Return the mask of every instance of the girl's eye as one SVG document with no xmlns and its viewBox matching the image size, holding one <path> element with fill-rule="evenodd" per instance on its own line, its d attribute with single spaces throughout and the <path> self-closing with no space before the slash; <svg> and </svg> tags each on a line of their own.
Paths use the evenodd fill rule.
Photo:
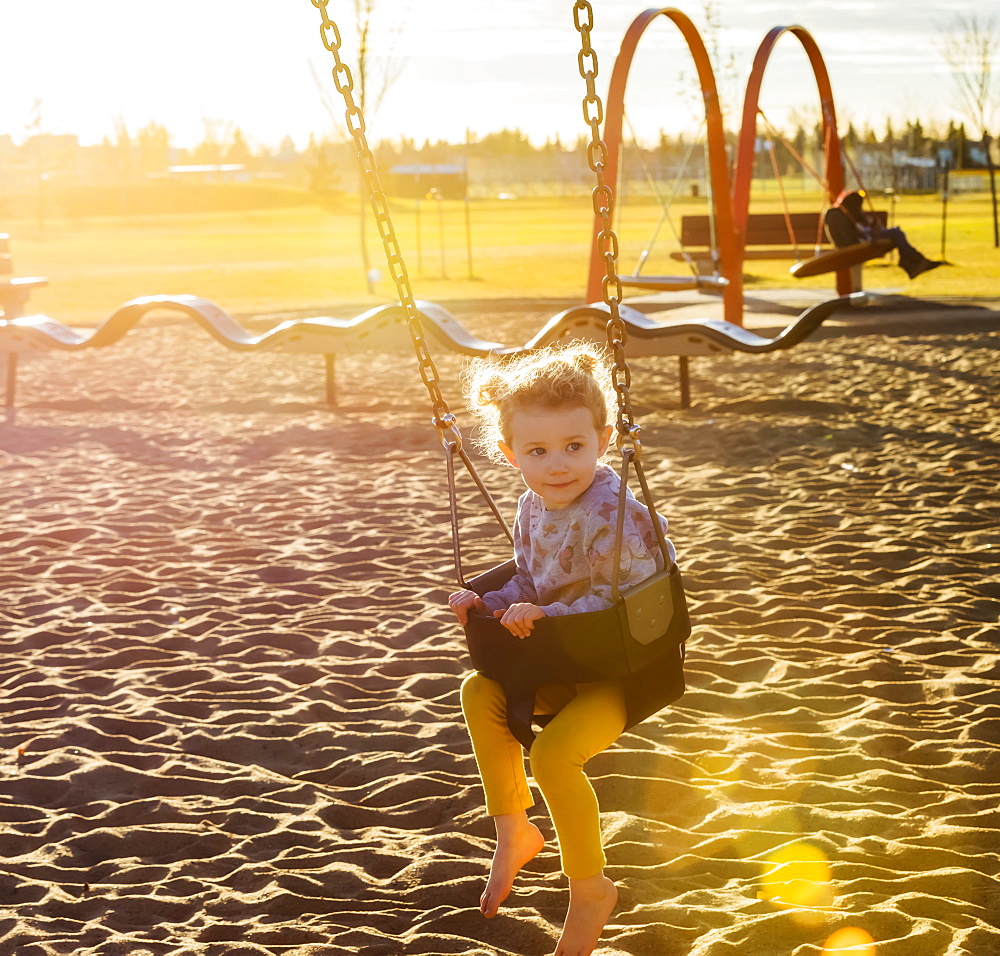
<svg viewBox="0 0 1000 956">
<path fill-rule="evenodd" d="M 541 458 L 545 453 L 545 448 L 537 447 L 532 449 L 527 453 L 530 455 L 534 455 Z"/>
<path fill-rule="evenodd" d="M 573 442 L 568 445 L 568 451 L 577 451 L 582 448 L 582 444 L 578 442 Z"/>
</svg>

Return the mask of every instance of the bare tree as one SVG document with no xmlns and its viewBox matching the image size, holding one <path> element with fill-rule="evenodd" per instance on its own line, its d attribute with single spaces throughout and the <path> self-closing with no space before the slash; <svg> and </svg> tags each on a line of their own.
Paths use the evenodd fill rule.
<svg viewBox="0 0 1000 956">
<path fill-rule="evenodd" d="M 957 15 L 950 26 L 941 33 L 940 50 L 951 70 L 963 112 L 981 130 L 989 171 L 992 200 L 995 248 L 1000 248 L 1000 228 L 995 177 L 995 167 L 992 156 L 992 138 L 988 130 L 994 129 L 1000 109 L 1000 95 L 993 71 L 994 63 L 1000 56 L 1000 30 L 992 18 L 981 20 L 975 14 L 969 17 Z"/>
<path fill-rule="evenodd" d="M 352 72 L 356 80 L 356 103 L 369 125 L 390 89 L 401 74 L 404 63 L 393 55 L 398 40 L 403 31 L 409 10 L 408 3 L 401 14 L 385 31 L 384 53 L 376 55 L 373 42 L 373 30 L 378 0 L 353 0 L 356 50 Z M 375 294 L 374 281 L 367 241 L 368 202 L 367 187 L 363 175 L 359 171 L 359 230 L 360 250 L 368 293 Z M 330 91 L 327 79 L 321 82 L 314 65 L 309 63 L 321 101 L 338 133 L 346 138 L 343 109 Z"/>
<path fill-rule="evenodd" d="M 702 32 L 707 51 L 715 73 L 718 91 L 724 115 L 729 117 L 730 124 L 739 114 L 742 76 L 737 65 L 736 54 L 732 47 L 723 48 L 721 42 L 724 31 L 721 4 L 706 0 L 702 4 L 703 27 Z"/>
<path fill-rule="evenodd" d="M 394 56 L 395 47 L 403 30 L 408 12 L 408 5 L 402 12 L 402 16 L 386 29 L 385 53 L 377 57 L 373 53 L 371 30 L 378 0 L 353 0 L 355 15 L 355 26 L 358 42 L 357 64 L 359 93 L 359 105 L 372 116 L 376 114 L 388 91 L 400 76 L 403 68 L 403 62 Z"/>
<path fill-rule="evenodd" d="M 700 33 L 712 66 L 724 119 L 727 125 L 731 125 L 735 116 L 738 120 L 741 76 L 736 64 L 736 55 L 733 47 L 723 48 L 722 37 L 724 30 L 723 20 L 719 4 L 713 0 L 703 0 L 701 7 L 702 23 Z M 678 95 L 689 107 L 694 118 L 700 123 L 704 117 L 705 106 L 696 72 L 692 73 L 688 66 L 678 73 Z"/>
</svg>

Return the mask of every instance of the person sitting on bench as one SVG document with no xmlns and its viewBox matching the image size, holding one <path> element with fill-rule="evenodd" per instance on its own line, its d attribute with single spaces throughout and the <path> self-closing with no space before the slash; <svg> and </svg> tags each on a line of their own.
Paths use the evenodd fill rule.
<svg viewBox="0 0 1000 956">
<path fill-rule="evenodd" d="M 833 206 L 827 210 L 824 221 L 827 233 L 835 246 L 842 247 L 880 239 L 890 240 L 899 253 L 899 265 L 911 279 L 922 273 L 940 266 L 944 262 L 928 259 L 909 243 L 900 227 L 884 228 L 874 215 L 864 209 L 863 200 L 866 194 L 863 190 L 844 191 Z"/>
</svg>

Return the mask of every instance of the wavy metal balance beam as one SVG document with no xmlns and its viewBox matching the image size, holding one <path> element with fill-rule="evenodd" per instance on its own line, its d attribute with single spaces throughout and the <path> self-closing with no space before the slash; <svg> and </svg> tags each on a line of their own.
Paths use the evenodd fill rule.
<svg viewBox="0 0 1000 956">
<path fill-rule="evenodd" d="M 76 330 L 42 314 L 0 321 L 0 354 L 7 354 L 6 408 L 12 408 L 15 400 L 17 361 L 19 356 L 55 350 L 75 351 L 109 346 L 124 338 L 149 312 L 167 310 L 184 313 L 220 344 L 235 351 L 276 351 L 323 354 L 326 362 L 326 394 L 330 405 L 336 404 L 335 355 L 368 351 L 385 352 L 408 352 L 412 347 L 407 331 L 405 311 L 398 305 L 376 307 L 350 320 L 327 317 L 288 320 L 260 334 L 250 334 L 225 311 L 208 300 L 192 295 L 140 297 L 124 304 L 93 330 Z M 431 302 L 417 301 L 427 339 L 436 346 L 467 355 L 491 355 L 508 350 L 503 344 L 484 341 L 470 334 L 447 311 Z"/>
<path fill-rule="evenodd" d="M 726 320 L 706 319 L 693 321 L 657 322 L 630 306 L 620 305 L 619 311 L 627 333 L 627 350 L 630 357 L 661 356 L 677 356 L 679 360 L 679 378 L 681 407 L 690 407 L 689 357 L 723 355 L 735 352 L 762 353 L 790 348 L 802 342 L 822 325 L 825 320 L 842 307 L 865 300 L 865 293 L 854 293 L 827 300 L 809 308 L 773 338 L 764 337 Z M 600 303 L 570 308 L 555 316 L 522 349 L 509 351 L 528 350 L 575 338 L 602 343 L 607 341 L 606 325 L 609 312 L 608 305 Z"/>
<path fill-rule="evenodd" d="M 94 330 L 79 331 L 41 314 L 0 321 L 0 352 L 8 356 L 6 408 L 14 406 L 17 359 L 20 355 L 59 350 L 75 351 L 109 346 L 119 341 L 151 311 L 168 310 L 183 312 L 223 346 L 238 351 L 266 350 L 318 354 L 326 358 L 327 400 L 335 405 L 335 355 L 362 352 L 407 352 L 411 348 L 404 309 L 398 305 L 379 306 L 352 319 L 323 317 L 288 320 L 258 335 L 250 334 L 225 311 L 208 300 L 190 295 L 141 297 L 125 303 Z M 629 354 L 635 356 L 677 356 L 680 361 L 681 405 L 690 405 L 688 361 L 691 356 L 716 356 L 738 352 L 759 353 L 789 348 L 804 340 L 838 309 L 865 294 L 861 293 L 828 300 L 809 308 L 774 338 L 766 338 L 725 320 L 709 319 L 668 323 L 657 322 L 629 306 L 619 306 L 627 334 Z M 465 329 L 447 310 L 429 301 L 416 302 L 428 341 L 435 347 L 464 355 L 500 358 L 573 338 L 605 343 L 608 306 L 601 304 L 573 307 L 554 316 L 527 344 L 515 348 L 480 339 Z"/>
</svg>

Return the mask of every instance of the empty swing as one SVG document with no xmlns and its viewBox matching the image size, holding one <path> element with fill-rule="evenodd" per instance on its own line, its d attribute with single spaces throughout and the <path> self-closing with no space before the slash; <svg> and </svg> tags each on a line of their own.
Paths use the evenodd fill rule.
<svg viewBox="0 0 1000 956">
<path fill-rule="evenodd" d="M 623 113 L 624 120 L 628 126 L 647 183 L 660 207 L 660 215 L 631 272 L 620 276 L 622 285 L 657 291 L 677 291 L 692 288 L 704 289 L 720 289 L 727 282 L 719 273 L 719 260 L 714 214 L 706 216 L 710 239 L 710 252 L 707 258 L 711 271 L 707 273 L 701 268 L 698 259 L 686 249 L 683 235 L 679 233 L 672 216 L 672 207 L 679 193 L 698 144 L 697 138 L 693 139 L 687 148 L 674 179 L 674 184 L 668 195 L 664 196 L 643 154 L 628 115 Z M 672 258 L 683 261 L 690 271 L 690 276 L 643 276 L 642 271 L 657 242 L 663 225 L 666 225 L 679 251 L 671 254 Z M 618 202 L 617 209 L 620 233 L 623 202 Z"/>
<path fill-rule="evenodd" d="M 536 688 L 544 684 L 623 679 L 628 729 L 682 696 L 684 644 L 691 630 L 679 569 L 669 561 L 668 547 L 643 468 L 639 426 L 634 421 L 629 394 L 631 375 L 624 351 L 627 333 L 618 311 L 623 288 L 616 273 L 617 239 L 611 225 L 612 189 L 604 180 L 607 150 L 600 136 L 601 103 L 595 89 L 596 57 L 589 40 L 592 12 L 588 2 L 574 6 L 574 22 L 582 37 L 581 72 L 588 86 L 583 110 L 592 134 L 587 156 L 596 176 L 594 207 L 605 223 L 598 239 L 607 274 L 603 283 L 605 303 L 609 306 L 608 343 L 614 358 L 612 377 L 617 399 L 617 444 L 622 456 L 621 483 L 614 540 L 613 605 L 608 609 L 537 620 L 531 636 L 520 640 L 508 632 L 496 618 L 470 614 L 465 636 L 473 667 L 502 685 L 507 701 L 507 722 L 512 734 L 527 749 L 533 741 L 532 723 Z M 419 315 L 365 131 L 364 117 L 354 101 L 352 73 L 340 57 L 341 36 L 327 12 L 328 0 L 312 0 L 322 15 L 321 38 L 334 60 L 333 79 L 345 102 L 347 126 L 357 145 L 357 153 L 386 256 L 405 313 L 421 376 L 431 400 L 433 423 L 445 452 L 455 570 L 460 585 L 479 594 L 498 589 L 515 571 L 512 559 L 466 581 L 463 569 L 457 498 L 455 459 L 460 460 L 510 541 L 513 535 L 465 449 L 459 426 L 441 391 L 437 370 L 424 338 Z M 631 589 L 618 588 L 628 472 L 634 466 L 665 568 Z M 580 9 L 588 11 L 588 22 L 581 22 Z"/>
<path fill-rule="evenodd" d="M 739 256 L 728 198 L 730 187 L 722 113 L 710 59 L 702 39 L 691 20 L 676 8 L 652 8 L 640 13 L 628 27 L 613 66 L 607 97 L 607 119 L 604 129 L 602 163 L 609 189 L 614 187 L 618 174 L 625 112 L 624 101 L 627 81 L 638 42 L 648 27 L 662 15 L 679 29 L 693 58 L 705 111 L 704 122 L 710 209 L 709 226 L 712 248 L 710 274 L 699 269 L 696 257 L 686 254 L 683 221 L 680 240 L 681 252 L 671 256 L 686 263 L 691 271 L 681 275 L 641 274 L 646 258 L 659 230 L 659 225 L 632 275 L 619 275 L 616 280 L 618 284 L 645 292 L 690 290 L 695 289 L 720 293 L 729 304 L 728 308 L 739 314 L 742 308 L 741 294 L 726 277 L 732 275 Z M 600 295 L 605 268 L 601 259 L 599 235 L 608 230 L 595 203 L 594 236 L 587 288 L 587 300 L 596 301 Z M 597 128 L 605 118 L 601 100 L 595 97 L 588 106 L 598 111 L 594 118 Z M 665 201 L 654 184 L 654 192 L 661 204 L 661 225 L 669 216 L 670 200 Z M 674 194 L 681 183 L 678 174 Z M 652 180 L 651 173 L 646 169 L 647 179 Z M 584 112 L 589 124 L 592 118 Z"/>
</svg>

